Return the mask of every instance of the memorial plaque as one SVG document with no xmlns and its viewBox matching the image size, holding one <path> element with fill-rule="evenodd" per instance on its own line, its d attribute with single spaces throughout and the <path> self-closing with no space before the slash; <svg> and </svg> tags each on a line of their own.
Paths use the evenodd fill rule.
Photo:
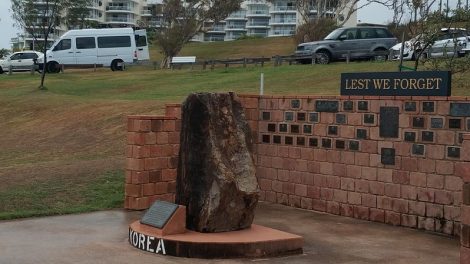
<svg viewBox="0 0 470 264">
<path fill-rule="evenodd" d="M 345 124 L 346 122 L 346 115 L 344 114 L 336 114 L 335 118 L 336 120 L 336 124 Z"/>
<path fill-rule="evenodd" d="M 389 138 L 398 138 L 399 136 L 399 108 L 397 107 L 380 107 L 380 122 L 379 133 L 380 137 Z"/>
<path fill-rule="evenodd" d="M 303 133 L 306 134 L 312 134 L 312 125 L 304 125 L 303 128 Z"/>
<path fill-rule="evenodd" d="M 374 114 L 364 114 L 364 124 L 374 124 L 375 122 L 375 118 Z"/>
<path fill-rule="evenodd" d="M 413 128 L 424 128 L 425 122 L 423 121 L 425 121 L 424 117 L 413 117 L 412 124 Z"/>
<path fill-rule="evenodd" d="M 349 150 L 356 151 L 360 150 L 359 149 L 359 141 L 349 141 Z"/>
<path fill-rule="evenodd" d="M 299 125 L 291 125 L 291 133 L 294 133 L 298 134 L 300 132 L 299 127 Z"/>
<path fill-rule="evenodd" d="M 312 147 L 318 147 L 318 138 L 309 138 L 309 146 Z"/>
<path fill-rule="evenodd" d="M 281 144 L 281 136 L 277 135 L 276 135 L 274 136 L 273 137 L 273 143 L 277 144 Z"/>
<path fill-rule="evenodd" d="M 270 143 L 270 135 L 262 135 L 262 142 L 265 143 Z"/>
<path fill-rule="evenodd" d="M 147 211 L 144 215 L 140 221 L 140 223 L 162 229 L 177 209 L 179 205 L 163 201 L 156 201 Z"/>
<path fill-rule="evenodd" d="M 270 112 L 263 112 L 262 115 L 262 119 L 265 121 L 269 121 L 271 119 L 270 114 Z"/>
<path fill-rule="evenodd" d="M 288 145 L 293 145 L 293 137 L 287 136 L 285 138 L 285 144 Z"/>
<path fill-rule="evenodd" d="M 357 129 L 356 132 L 356 138 L 359 139 L 367 139 L 367 130 L 365 129 Z"/>
<path fill-rule="evenodd" d="M 428 131 L 422 131 L 422 135 L 421 140 L 424 141 L 429 142 L 433 142 L 434 140 L 434 132 Z"/>
<path fill-rule="evenodd" d="M 279 127 L 279 131 L 282 132 L 288 132 L 288 125 L 286 124 L 280 124 Z"/>
<path fill-rule="evenodd" d="M 331 148 L 332 142 L 332 140 L 327 138 L 323 138 L 322 141 L 322 147 L 325 148 Z"/>
<path fill-rule="evenodd" d="M 336 140 L 336 148 L 339 149 L 345 149 L 345 141 L 343 140 Z"/>
<path fill-rule="evenodd" d="M 300 100 L 298 99 L 293 99 L 295 100 L 291 100 L 291 108 L 296 109 L 300 108 Z"/>
<path fill-rule="evenodd" d="M 297 121 L 306 121 L 306 113 L 300 112 L 298 113 L 297 114 Z"/>
<path fill-rule="evenodd" d="M 381 163 L 385 165 L 395 165 L 395 149 L 391 148 L 382 148 L 381 151 Z"/>
<path fill-rule="evenodd" d="M 458 147 L 451 146 L 447 148 L 447 156 L 450 158 L 460 158 L 460 148 Z"/>
<path fill-rule="evenodd" d="M 292 112 L 285 112 L 285 121 L 293 121 L 294 119 L 294 113 Z"/>
<path fill-rule="evenodd" d="M 269 124 L 268 125 L 268 131 L 271 132 L 276 132 L 276 124 L 271 123 Z"/>
<path fill-rule="evenodd" d="M 328 135 L 337 135 L 338 133 L 338 127 L 336 126 L 328 126 Z"/>
<path fill-rule="evenodd" d="M 431 118 L 431 128 L 439 129 L 444 127 L 444 119 L 442 118 Z"/>
<path fill-rule="evenodd" d="M 470 117 L 470 103 L 451 103 L 450 106 L 450 115 L 456 117 Z"/>
<path fill-rule="evenodd" d="M 463 121 L 460 119 L 449 119 L 449 128 L 452 129 L 461 129 L 462 127 L 461 122 Z"/>
<path fill-rule="evenodd" d="M 368 101 L 359 101 L 358 104 L 358 110 L 361 111 L 368 111 Z"/>
<path fill-rule="evenodd" d="M 304 146 L 305 144 L 305 138 L 303 137 L 297 137 L 297 145 L 300 146 Z"/>
<path fill-rule="evenodd" d="M 317 113 L 311 112 L 313 113 L 309 113 L 309 121 L 313 123 L 318 123 L 319 118 L 318 113 Z"/>
<path fill-rule="evenodd" d="M 335 113 L 339 111 L 339 102 L 337 101 L 327 101 L 317 100 L 315 106 L 315 111 L 318 112 L 330 112 Z"/>
<path fill-rule="evenodd" d="M 404 135 L 404 140 L 408 142 L 415 142 L 416 140 L 416 133 L 414 132 L 405 132 Z"/>
<path fill-rule="evenodd" d="M 423 102 L 422 106 L 423 112 L 434 112 L 435 110 L 435 106 L 434 102 Z"/>
<path fill-rule="evenodd" d="M 418 155 L 422 156 L 424 155 L 425 147 L 424 145 L 420 144 L 413 144 L 412 149 L 412 154 L 414 155 Z"/>
<path fill-rule="evenodd" d="M 406 112 L 415 112 L 417 108 L 416 106 L 416 102 L 405 102 L 405 106 L 404 107 Z"/>
<path fill-rule="evenodd" d="M 343 104 L 343 111 L 352 111 L 354 107 L 354 105 L 353 101 L 344 101 Z"/>
</svg>

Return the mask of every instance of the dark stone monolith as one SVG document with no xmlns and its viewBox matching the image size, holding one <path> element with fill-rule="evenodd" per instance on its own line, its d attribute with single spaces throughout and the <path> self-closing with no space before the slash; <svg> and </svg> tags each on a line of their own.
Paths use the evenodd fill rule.
<svg viewBox="0 0 470 264">
<path fill-rule="evenodd" d="M 196 93 L 190 95 L 183 104 L 182 124 L 177 182 L 176 203 L 187 206 L 187 228 L 199 232 L 221 232 L 238 230 L 250 227 L 254 217 L 254 212 L 258 199 L 258 187 L 252 153 L 252 137 L 243 109 L 235 94 L 231 93 L 220 94 L 208 93 Z"/>
</svg>

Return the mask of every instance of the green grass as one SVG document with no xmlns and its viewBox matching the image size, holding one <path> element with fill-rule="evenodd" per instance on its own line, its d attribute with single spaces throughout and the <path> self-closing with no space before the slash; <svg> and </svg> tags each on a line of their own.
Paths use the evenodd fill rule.
<svg viewBox="0 0 470 264">
<path fill-rule="evenodd" d="M 124 177 L 122 171 L 111 171 L 97 177 L 85 184 L 81 183 L 79 179 L 71 180 L 52 179 L 47 181 L 43 181 L 26 185 L 20 185 L 0 193 L 0 220 L 37 216 L 43 216 L 57 214 L 79 213 L 112 208 L 123 207 L 123 199 Z"/>
</svg>

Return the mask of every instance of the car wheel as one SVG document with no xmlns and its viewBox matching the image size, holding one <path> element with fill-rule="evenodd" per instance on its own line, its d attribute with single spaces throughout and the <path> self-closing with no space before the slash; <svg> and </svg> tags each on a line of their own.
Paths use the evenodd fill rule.
<svg viewBox="0 0 470 264">
<path fill-rule="evenodd" d="M 331 59 L 330 54 L 326 51 L 317 51 L 316 54 L 316 63 L 319 64 L 329 64 L 329 63 Z"/>
<path fill-rule="evenodd" d="M 49 73 L 58 73 L 60 72 L 60 68 L 57 66 L 59 66 L 57 62 L 48 62 L 46 65 L 46 72 Z"/>
<path fill-rule="evenodd" d="M 1 66 L 0 68 L 0 74 L 3 74 L 4 72 L 3 68 Z"/>
<path fill-rule="evenodd" d="M 113 60 L 110 67 L 112 71 L 121 71 L 123 70 L 123 66 L 118 64 L 120 64 L 124 62 L 121 60 Z"/>
<path fill-rule="evenodd" d="M 388 52 L 386 49 L 382 48 L 378 48 L 374 50 L 374 59 L 379 61 L 383 61 L 387 60 L 388 54 L 387 56 Z"/>
</svg>

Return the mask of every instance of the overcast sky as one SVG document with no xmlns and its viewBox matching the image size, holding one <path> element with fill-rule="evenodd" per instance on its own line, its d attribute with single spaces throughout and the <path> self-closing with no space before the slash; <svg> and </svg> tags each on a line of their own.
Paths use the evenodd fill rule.
<svg viewBox="0 0 470 264">
<path fill-rule="evenodd" d="M 17 36 L 15 35 L 20 31 L 15 27 L 13 26 L 14 22 L 11 17 L 10 8 L 10 0 L 0 0 L 0 48 L 10 48 L 10 39 Z M 358 20 L 362 23 L 372 23 L 383 24 L 391 21 L 392 17 L 392 12 L 386 8 L 380 5 L 376 4 L 372 4 L 358 11 Z M 449 4 L 451 7 L 455 7 L 457 0 L 449 0 Z"/>
</svg>

